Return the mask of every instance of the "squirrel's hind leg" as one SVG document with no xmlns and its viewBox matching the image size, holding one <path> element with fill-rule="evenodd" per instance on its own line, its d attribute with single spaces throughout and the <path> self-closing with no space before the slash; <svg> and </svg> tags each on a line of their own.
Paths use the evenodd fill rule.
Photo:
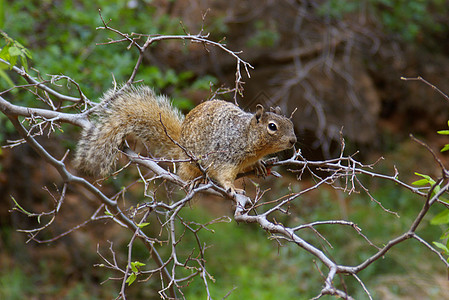
<svg viewBox="0 0 449 300">
<path fill-rule="evenodd" d="M 184 187 L 189 190 L 195 188 L 206 181 L 204 174 L 192 163 L 190 162 L 183 162 L 181 163 L 180 163 L 178 168 L 177 173 L 180 177 L 182 180 L 186 181 L 186 186 Z"/>
<path fill-rule="evenodd" d="M 196 178 L 204 174 L 193 164 L 195 163 L 187 162 L 183 162 L 179 164 L 179 165 L 177 173 L 181 178 L 182 179 L 186 181 L 195 179 Z"/>
<path fill-rule="evenodd" d="M 238 172 L 237 168 L 236 168 L 231 165 L 224 165 L 218 170 L 213 171 L 215 172 L 209 172 L 209 176 L 213 179 L 220 185 L 229 193 L 230 193 L 235 196 L 235 193 L 241 194 L 245 195 L 245 191 L 243 189 L 239 189 L 235 188 L 234 183 L 235 180 L 238 173 Z"/>
<path fill-rule="evenodd" d="M 210 168 L 206 171 L 211 179 L 215 181 L 228 192 L 235 196 L 235 193 L 241 194 L 245 194 L 245 190 L 235 188 L 234 183 L 236 177 L 238 173 L 238 169 L 231 165 L 223 165 L 218 169 Z M 203 175 L 199 169 L 192 163 L 186 162 L 181 162 L 178 169 L 178 174 L 182 179 L 186 181 L 190 181 L 195 179 Z"/>
</svg>

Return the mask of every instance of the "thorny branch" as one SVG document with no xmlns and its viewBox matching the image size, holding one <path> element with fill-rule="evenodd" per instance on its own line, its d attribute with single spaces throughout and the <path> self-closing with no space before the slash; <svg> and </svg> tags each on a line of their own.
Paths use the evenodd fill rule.
<svg viewBox="0 0 449 300">
<path fill-rule="evenodd" d="M 437 183 L 441 188 L 433 194 L 435 186 L 427 189 L 414 187 L 400 180 L 397 170 L 391 176 L 374 171 L 375 164 L 367 165 L 357 161 L 353 156 L 345 156 L 343 139 L 340 157 L 319 161 L 307 161 L 298 150 L 287 161 L 271 162 L 272 166 L 287 166 L 300 179 L 306 175 L 314 178 L 315 184 L 297 193 L 292 192 L 277 199 L 270 199 L 267 193 L 254 200 L 244 195 L 229 195 L 212 181 L 196 186 L 188 186 L 177 175 L 161 166 L 156 160 L 142 156 L 127 148 L 124 153 L 129 160 L 139 168 L 140 180 L 133 183 L 116 195 L 108 196 L 92 183 L 68 170 L 67 154 L 60 160 L 50 153 L 34 136 L 44 134 L 44 128 L 49 128 L 49 136 L 61 122 L 83 127 L 88 126 L 89 108 L 80 113 L 62 112 L 58 103 L 64 101 L 92 105 L 77 86 L 81 97 L 75 98 L 61 94 L 50 87 L 56 80 L 44 81 L 35 79 L 22 69 L 13 66 L 12 70 L 24 78 L 30 84 L 19 87 L 37 95 L 40 90 L 52 96 L 45 99 L 48 109 L 32 108 L 15 105 L 5 99 L 9 95 L 5 92 L 0 93 L 0 109 L 9 119 L 24 141 L 37 152 L 43 160 L 54 167 L 61 177 L 62 188 L 57 197 L 52 195 L 54 209 L 45 213 L 27 213 L 16 201 L 13 209 L 25 213 L 30 217 L 50 217 L 49 221 L 39 228 L 23 230 L 28 236 L 30 241 L 43 242 L 52 242 L 90 223 L 100 220 L 110 220 L 128 229 L 131 235 L 126 264 L 118 261 L 112 242 L 109 247 L 110 259 L 98 248 L 97 253 L 104 263 L 96 266 L 107 268 L 117 273 L 119 277 L 109 279 L 122 281 L 118 298 L 125 299 L 127 286 L 138 277 L 140 281 L 146 281 L 158 274 L 161 278 L 160 297 L 165 298 L 185 297 L 182 291 L 196 276 L 202 279 L 208 300 L 210 297 L 209 283 L 214 278 L 208 273 L 205 257 L 207 246 L 201 240 L 199 232 L 210 230 L 209 226 L 218 222 L 230 222 L 228 217 L 216 219 L 204 224 L 195 223 L 183 218 L 180 213 L 196 194 L 205 193 L 233 198 L 236 204 L 234 220 L 243 223 L 255 223 L 271 234 L 272 238 L 295 244 L 316 257 L 329 270 L 324 277 L 323 287 L 315 299 L 325 295 L 332 295 L 347 299 L 352 299 L 346 290 L 338 288 L 334 283 L 336 274 L 345 274 L 354 277 L 368 296 L 372 298 L 368 289 L 357 274 L 387 254 L 396 245 L 410 239 L 414 239 L 434 253 L 448 269 L 449 264 L 444 257 L 417 233 L 420 224 L 432 205 L 436 203 L 448 205 L 439 198 L 449 190 L 449 179 L 445 170 Z M 334 220 L 318 221 L 289 227 L 279 223 L 271 216 L 275 213 L 289 214 L 288 207 L 305 194 L 326 184 L 343 193 L 366 192 L 385 212 L 396 214 L 383 207 L 381 202 L 369 195 L 369 190 L 360 178 L 364 176 L 389 181 L 424 198 L 423 206 L 406 232 L 385 242 L 382 247 L 376 246 L 366 235 L 362 234 L 359 225 L 347 220 Z M 352 266 L 342 264 L 327 255 L 325 249 L 316 247 L 300 236 L 304 229 L 311 230 L 328 245 L 333 247 L 317 229 L 321 226 L 349 226 L 375 250 L 371 257 Z M 98 201 L 98 208 L 89 219 L 75 227 L 51 239 L 39 240 L 38 235 L 52 225 L 64 203 L 67 187 L 81 187 L 91 192 Z M 143 58 L 143 53 L 153 42 L 172 39 L 189 40 L 219 47 L 237 59 L 235 93 L 241 89 L 240 65 L 247 71 L 252 66 L 240 59 L 237 52 L 230 51 L 222 44 L 208 40 L 207 35 L 157 36 L 126 34 L 112 28 L 103 20 L 103 29 L 111 30 L 123 38 L 108 43 L 128 42 L 130 47 L 137 46 L 140 56 L 127 84 L 132 84 Z M 119 197 L 126 198 L 126 192 L 133 185 L 142 182 L 145 186 L 145 202 L 134 207 L 124 200 L 125 208 L 118 205 Z M 179 199 L 168 193 L 168 203 L 156 197 L 154 192 L 147 193 L 149 187 L 157 183 L 178 188 L 186 194 Z M 150 253 L 155 266 L 136 265 L 133 259 L 133 246 L 136 241 L 142 242 Z M 197 247 L 186 257 L 182 257 L 177 250 L 186 234 L 194 235 Z M 149 236 L 144 229 L 150 222 L 156 222 L 161 229 L 159 236 Z M 168 257 L 162 257 L 154 246 L 155 243 L 167 245 L 169 252 Z M 28 130 L 19 120 L 19 116 L 27 118 L 30 123 Z M 147 41 L 142 46 L 137 43 L 143 36 Z M 73 80 L 64 76 L 70 83 L 75 84 Z M 187 276 L 180 269 L 190 271 Z M 180 224 L 182 229 L 178 230 L 176 224 Z"/>
</svg>

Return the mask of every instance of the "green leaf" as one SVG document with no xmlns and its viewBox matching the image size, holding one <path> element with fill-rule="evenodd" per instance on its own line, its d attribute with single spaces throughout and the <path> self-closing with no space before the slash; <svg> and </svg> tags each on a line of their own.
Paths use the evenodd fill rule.
<svg viewBox="0 0 449 300">
<path fill-rule="evenodd" d="M 18 204 L 18 203 L 12 195 L 11 198 L 15 204 L 17 206 L 12 209 L 23 211 L 22 212 L 24 213 L 28 215 L 29 215 L 33 214 L 27 211 Z"/>
<path fill-rule="evenodd" d="M 433 242 L 434 245 L 438 248 L 442 250 L 447 254 L 449 253 L 449 249 L 443 244 L 438 242 Z"/>
<path fill-rule="evenodd" d="M 444 152 L 449 150 L 449 144 L 446 144 L 440 151 L 440 152 Z"/>
<path fill-rule="evenodd" d="M 440 238 L 441 240 L 445 239 L 449 237 L 449 229 L 448 231 L 444 232 Z M 449 239 L 448 242 L 449 244 Z"/>
<path fill-rule="evenodd" d="M 132 266 L 138 267 L 138 268 L 142 267 L 146 265 L 145 263 L 142 263 L 138 261 L 134 261 L 136 262 L 132 262 L 131 265 Z"/>
<path fill-rule="evenodd" d="M 136 280 L 137 276 L 135 273 L 133 273 L 127 278 L 126 283 L 128 283 L 128 287 L 129 286 Z"/>
<path fill-rule="evenodd" d="M 32 59 L 32 57 L 31 53 L 28 49 L 24 48 L 23 49 L 24 53 L 26 56 L 27 57 L 30 59 Z"/>
<path fill-rule="evenodd" d="M 426 179 L 421 179 L 419 180 L 418 180 L 412 183 L 414 185 L 420 186 L 424 186 L 428 184 L 430 182 Z"/>
<path fill-rule="evenodd" d="M 145 223 L 141 223 L 136 225 L 140 228 L 143 228 L 149 225 L 151 223 L 147 222 Z"/>
<path fill-rule="evenodd" d="M 417 172 L 415 172 L 415 175 L 422 177 L 425 179 L 427 179 L 428 183 L 431 185 L 435 184 L 436 183 L 430 176 L 423 174 L 421 174 Z"/>
<path fill-rule="evenodd" d="M 445 210 L 439 213 L 434 217 L 430 220 L 430 224 L 434 225 L 447 224 L 449 223 L 449 210 Z"/>
<path fill-rule="evenodd" d="M 449 130 L 441 130 L 436 132 L 439 134 L 444 135 L 449 135 Z"/>
<path fill-rule="evenodd" d="M 1 58 L 8 61 L 10 56 L 9 55 L 9 50 L 10 46 L 8 45 L 7 45 L 3 47 L 0 52 L 0 58 Z"/>
<path fill-rule="evenodd" d="M 441 190 L 441 186 L 440 185 L 436 185 L 438 186 L 435 186 L 432 194 L 433 195 L 437 193 Z"/>
<path fill-rule="evenodd" d="M 12 58 L 11 56 L 9 60 L 10 64 L 10 69 L 12 69 L 15 65 L 17 61 L 17 56 L 12 56 Z"/>
<path fill-rule="evenodd" d="M 28 65 L 26 57 L 22 55 L 21 58 L 21 63 L 25 70 L 28 71 Z"/>
<path fill-rule="evenodd" d="M 20 56 L 22 52 L 21 51 L 18 47 L 14 46 L 13 46 L 11 47 L 10 47 L 8 51 L 10 56 L 14 57 L 15 56 Z"/>
</svg>

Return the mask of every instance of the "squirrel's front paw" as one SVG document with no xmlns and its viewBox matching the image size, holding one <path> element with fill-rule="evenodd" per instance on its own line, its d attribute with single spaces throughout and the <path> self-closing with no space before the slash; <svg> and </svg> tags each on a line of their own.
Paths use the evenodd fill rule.
<svg viewBox="0 0 449 300">
<path fill-rule="evenodd" d="M 194 179 L 190 180 L 187 181 L 185 186 L 183 187 L 188 190 L 192 190 L 200 186 L 200 184 L 204 184 L 207 183 L 207 179 L 202 176 Z"/>
<path fill-rule="evenodd" d="M 238 189 L 234 187 L 229 187 L 226 191 L 231 197 L 235 198 L 236 194 L 244 195 L 246 194 L 245 190 L 241 189 Z"/>
<path fill-rule="evenodd" d="M 261 177 L 265 178 L 268 174 L 269 176 L 269 170 L 265 165 L 263 161 L 259 160 L 256 164 L 254 164 L 253 168 L 257 177 Z"/>
<path fill-rule="evenodd" d="M 234 191 L 234 192 L 238 194 L 245 195 L 246 194 L 245 190 L 241 189 L 239 189 L 235 188 Z"/>
</svg>

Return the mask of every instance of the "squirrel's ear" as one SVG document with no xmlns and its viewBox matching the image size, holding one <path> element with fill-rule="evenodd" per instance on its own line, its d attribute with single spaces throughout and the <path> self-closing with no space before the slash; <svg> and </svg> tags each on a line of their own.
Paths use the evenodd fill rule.
<svg viewBox="0 0 449 300">
<path fill-rule="evenodd" d="M 280 107 L 278 106 L 277 106 L 274 108 L 270 107 L 270 111 L 278 115 L 282 115 L 282 112 Z"/>
<path fill-rule="evenodd" d="M 257 104 L 256 107 L 256 112 L 255 116 L 258 123 L 263 114 L 264 110 L 263 106 L 261 104 Z"/>
</svg>

